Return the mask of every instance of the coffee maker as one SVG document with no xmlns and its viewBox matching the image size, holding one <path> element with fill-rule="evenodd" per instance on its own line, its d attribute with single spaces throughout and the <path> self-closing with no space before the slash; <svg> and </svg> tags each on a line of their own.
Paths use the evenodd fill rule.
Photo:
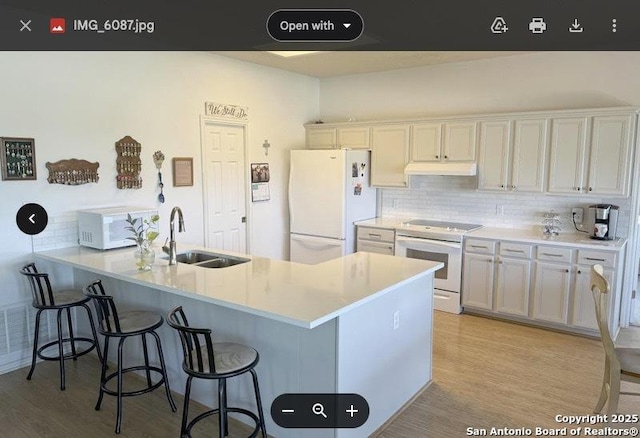
<svg viewBox="0 0 640 438">
<path fill-rule="evenodd" d="M 587 226 L 590 226 L 589 232 L 591 239 L 606 240 L 611 240 L 616 238 L 618 216 L 619 206 L 610 204 L 594 204 L 596 205 L 589 205 Z"/>
</svg>

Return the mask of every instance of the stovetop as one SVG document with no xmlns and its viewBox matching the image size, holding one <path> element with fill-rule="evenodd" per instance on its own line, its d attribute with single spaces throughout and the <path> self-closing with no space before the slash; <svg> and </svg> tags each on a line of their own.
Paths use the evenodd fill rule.
<svg viewBox="0 0 640 438">
<path fill-rule="evenodd" d="M 468 232 L 482 228 L 483 225 L 442 221 L 415 219 L 401 223 L 401 228 L 397 229 L 397 233 L 401 235 L 428 239 L 445 240 L 457 242 L 461 241 L 463 235 Z"/>
</svg>

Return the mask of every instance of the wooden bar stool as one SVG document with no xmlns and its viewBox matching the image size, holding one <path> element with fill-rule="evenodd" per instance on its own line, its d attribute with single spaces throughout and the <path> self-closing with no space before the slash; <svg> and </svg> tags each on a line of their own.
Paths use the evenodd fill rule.
<svg viewBox="0 0 640 438">
<path fill-rule="evenodd" d="M 258 383 L 257 375 L 254 369 L 259 361 L 259 354 L 255 349 L 240 344 L 223 342 L 214 344 L 211 339 L 211 330 L 207 329 L 190 327 L 181 305 L 172 310 L 167 317 L 167 321 L 170 326 L 178 331 L 183 349 L 183 369 L 188 375 L 185 392 L 181 431 L 181 438 L 191 437 L 191 429 L 199 421 L 214 414 L 219 413 L 219 434 L 221 438 L 228 435 L 228 412 L 234 412 L 248 416 L 254 420 L 256 424 L 250 437 L 256 437 L 260 431 L 263 438 L 267 438 L 266 430 Z M 218 380 L 218 408 L 202 413 L 188 423 L 188 411 L 191 386 L 193 377 L 197 378 Z M 258 417 L 252 412 L 245 409 L 227 406 L 226 379 L 240 375 L 250 371 L 252 376 L 258 412 Z"/>
<path fill-rule="evenodd" d="M 137 310 L 118 312 L 112 296 L 106 295 L 101 280 L 97 280 L 86 287 L 84 292 L 88 298 L 92 299 L 98 316 L 99 323 L 98 330 L 105 338 L 103 355 L 104 359 L 102 368 L 99 395 L 95 410 L 100 410 L 103 397 L 105 393 L 117 397 L 117 416 L 115 433 L 119 434 L 121 430 L 123 397 L 141 395 L 157 389 L 164 384 L 167 398 L 172 411 L 176 413 L 177 409 L 171 394 L 160 339 L 155 330 L 163 325 L 163 317 L 153 312 Z M 123 368 L 123 346 L 126 339 L 135 336 L 141 336 L 145 364 Z M 135 371 L 144 371 L 146 375 L 146 387 L 137 390 L 123 391 L 123 374 Z M 117 371 L 106 375 L 109 343 L 111 338 L 118 338 Z M 160 363 L 160 367 L 150 366 L 146 337 L 148 333 L 155 338 Z M 117 379 L 117 390 L 107 388 L 109 382 L 115 378 Z M 153 383 L 151 376 L 152 372 L 160 376 L 157 382 Z"/>
<path fill-rule="evenodd" d="M 31 380 L 39 356 L 42 360 L 59 361 L 60 377 L 60 389 L 65 390 L 65 360 L 72 359 L 74 360 L 96 348 L 99 359 L 102 363 L 102 357 L 99 346 L 94 322 L 91 311 L 87 305 L 89 298 L 84 295 L 81 290 L 63 290 L 53 293 L 48 273 L 39 273 L 34 263 L 30 263 L 21 268 L 20 273 L 26 277 L 30 285 L 33 297 L 32 307 L 37 308 L 31 367 L 26 380 Z M 40 327 L 40 319 L 42 312 L 48 310 L 57 311 L 57 339 L 38 347 L 38 343 Z M 83 307 L 87 313 L 93 337 L 91 338 L 75 336 L 70 310 L 75 307 Z M 63 337 L 62 323 L 63 313 L 66 312 L 69 337 Z M 58 346 L 58 355 L 54 356 L 46 355 L 43 351 L 52 346 Z M 64 352 L 65 343 L 69 345 L 70 351 Z M 86 346 L 81 350 L 77 343 Z"/>
</svg>

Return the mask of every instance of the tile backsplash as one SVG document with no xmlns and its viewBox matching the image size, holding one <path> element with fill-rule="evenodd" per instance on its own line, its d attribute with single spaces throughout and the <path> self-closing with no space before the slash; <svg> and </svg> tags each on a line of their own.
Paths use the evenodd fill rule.
<svg viewBox="0 0 640 438">
<path fill-rule="evenodd" d="M 617 237 L 628 237 L 631 208 L 631 199 L 618 197 L 606 198 L 587 196 L 564 196 L 515 192 L 485 192 L 477 190 L 477 177 L 457 176 L 410 176 L 410 189 L 382 189 L 382 201 L 381 212 L 383 216 L 401 219 L 418 218 L 473 223 L 478 223 L 486 226 L 512 228 L 531 228 L 540 227 L 545 213 L 552 210 L 560 215 L 562 222 L 562 232 L 573 232 L 574 228 L 571 219 L 571 209 L 576 206 L 584 209 L 585 221 L 588 205 L 600 203 L 608 203 L 620 206 Z"/>
<path fill-rule="evenodd" d="M 32 245 L 34 251 L 40 251 L 74 246 L 78 246 L 78 228 L 77 215 L 73 213 L 55 216 L 49 216 L 48 223 L 46 229 L 39 234 L 32 236 Z"/>
</svg>

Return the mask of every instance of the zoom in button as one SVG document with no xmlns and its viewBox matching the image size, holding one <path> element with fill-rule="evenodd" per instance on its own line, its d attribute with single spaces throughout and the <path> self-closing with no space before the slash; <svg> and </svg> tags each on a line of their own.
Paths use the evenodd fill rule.
<svg viewBox="0 0 640 438">
<path fill-rule="evenodd" d="M 319 42 L 348 42 L 356 40 L 362 34 L 364 27 L 363 19 L 358 13 L 350 9 L 281 9 L 272 13 L 267 21 L 267 31 L 274 40 L 281 42 L 306 42 L 310 41 Z"/>
</svg>

